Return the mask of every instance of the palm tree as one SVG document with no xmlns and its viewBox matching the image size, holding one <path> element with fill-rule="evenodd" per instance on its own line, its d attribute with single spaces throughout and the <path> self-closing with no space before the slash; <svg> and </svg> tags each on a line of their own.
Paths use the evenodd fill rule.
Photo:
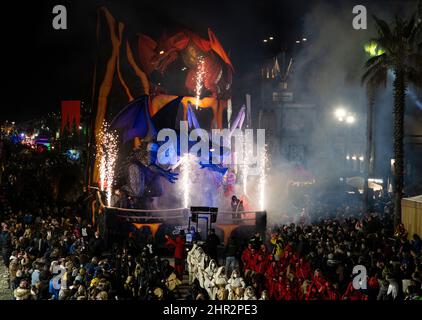
<svg viewBox="0 0 422 320">
<path fill-rule="evenodd" d="M 364 161 L 364 186 L 363 191 L 364 205 L 363 207 L 364 213 L 369 213 L 369 192 L 368 177 L 369 179 L 371 161 L 373 161 L 372 157 L 373 147 L 372 148 L 373 142 L 373 117 L 374 113 L 375 101 L 376 88 L 374 88 L 369 84 L 367 84 L 367 98 L 368 102 L 367 109 L 366 139 L 366 147 Z"/>
<path fill-rule="evenodd" d="M 394 24 L 390 26 L 384 21 L 374 16 L 378 31 L 378 38 L 373 40 L 382 50 L 365 62 L 365 72 L 362 77 L 362 81 L 371 90 L 386 86 L 389 71 L 394 75 L 393 85 L 394 107 L 393 105 L 394 123 L 394 157 L 395 161 L 394 168 L 394 203 L 395 225 L 401 222 L 401 200 L 403 192 L 404 168 L 404 154 L 403 149 L 404 127 L 405 102 L 406 94 L 409 84 L 421 86 L 422 81 L 422 56 L 418 50 L 419 42 L 418 35 L 421 28 L 421 21 L 416 22 L 414 15 L 408 20 L 404 20 L 396 16 Z"/>
</svg>

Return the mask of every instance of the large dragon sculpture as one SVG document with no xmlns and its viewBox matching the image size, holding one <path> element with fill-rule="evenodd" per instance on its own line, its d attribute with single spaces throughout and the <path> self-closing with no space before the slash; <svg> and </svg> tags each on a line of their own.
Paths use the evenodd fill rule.
<svg viewBox="0 0 422 320">
<path fill-rule="evenodd" d="M 154 142 L 156 131 L 162 128 L 172 128 L 177 120 L 189 120 L 190 126 L 199 127 L 199 122 L 195 115 L 195 110 L 209 109 L 213 112 L 209 124 L 201 124 L 209 128 L 223 128 L 223 112 L 227 107 L 231 94 L 233 67 L 228 55 L 212 30 L 208 28 L 208 40 L 188 30 L 183 30 L 170 35 L 166 34 L 155 40 L 144 34 L 139 34 L 136 41 L 137 45 L 136 55 L 132 49 L 131 43 L 125 33 L 124 23 L 117 21 L 105 6 L 99 9 L 99 18 L 105 19 L 111 44 L 110 55 L 106 61 L 104 73 L 96 94 L 97 112 L 95 122 L 95 133 L 99 132 L 106 115 L 111 113 L 107 110 L 114 101 L 110 96 L 112 89 L 117 87 L 122 88 L 127 99 L 126 106 L 113 118 L 112 127 L 121 130 L 124 142 L 133 140 L 135 150 L 141 146 L 142 142 Z M 155 177 L 163 177 L 174 183 L 175 175 L 150 163 L 133 162 L 139 167 L 139 179 L 153 186 Z M 243 115 L 239 114 L 234 127 L 242 126 L 244 115 L 244 108 L 242 108 Z M 141 86 L 135 86 L 128 80 L 131 76 L 137 78 Z M 98 181 L 98 165 L 94 165 L 93 181 Z M 227 171 L 223 168 L 210 167 L 214 170 L 221 170 L 222 175 Z M 175 73 L 183 81 L 173 81 Z M 147 190 L 149 187 L 141 186 L 140 190 Z M 149 188 L 157 191 L 161 188 Z M 130 170 L 135 170 L 132 164 Z"/>
</svg>

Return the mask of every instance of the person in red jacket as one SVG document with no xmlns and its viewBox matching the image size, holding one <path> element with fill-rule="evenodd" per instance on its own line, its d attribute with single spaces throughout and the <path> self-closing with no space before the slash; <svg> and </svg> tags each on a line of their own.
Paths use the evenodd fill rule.
<svg viewBox="0 0 422 320">
<path fill-rule="evenodd" d="M 321 294 L 324 288 L 324 286 L 326 282 L 324 278 L 322 277 L 320 269 L 316 269 L 313 276 L 312 281 L 308 289 L 307 300 L 317 300 L 321 298 Z"/>
<path fill-rule="evenodd" d="M 241 259 L 243 270 L 246 275 L 247 270 L 247 266 L 249 262 L 250 256 L 251 258 L 252 248 L 252 244 L 248 244 L 248 247 L 242 252 Z"/>
<path fill-rule="evenodd" d="M 275 280 L 274 280 L 277 276 L 279 272 L 279 267 L 276 261 L 271 261 L 266 271 L 265 272 L 265 277 L 266 279 L 265 284 L 268 289 L 268 291 L 270 298 L 272 298 L 273 288 Z"/>
<path fill-rule="evenodd" d="M 276 300 L 283 300 L 283 298 L 285 294 L 285 287 L 286 289 L 285 281 L 284 277 L 282 273 L 280 273 L 277 280 L 274 285 L 273 288 L 273 298 Z"/>
<path fill-rule="evenodd" d="M 284 255 L 280 258 L 280 263 L 285 266 L 287 267 L 290 263 L 292 256 L 293 256 L 291 251 L 286 251 L 288 250 L 284 251 Z"/>
<path fill-rule="evenodd" d="M 271 300 L 275 299 L 275 295 L 277 279 L 276 276 L 272 277 L 273 278 L 268 279 L 266 284 L 269 297 Z"/>
<path fill-rule="evenodd" d="M 258 274 L 264 274 L 269 265 L 269 256 L 268 251 L 265 245 L 261 245 L 261 247 L 256 256 L 256 262 L 254 271 Z"/>
<path fill-rule="evenodd" d="M 176 238 L 174 241 L 171 237 L 170 238 L 167 234 L 165 237 L 167 241 L 165 245 L 167 247 L 175 247 L 174 255 L 175 263 L 175 270 L 180 280 L 181 278 L 182 280 L 185 266 L 185 252 L 186 254 L 185 244 L 184 231 L 182 230 Z"/>
<path fill-rule="evenodd" d="M 244 263 L 245 263 L 245 279 L 250 279 L 254 273 L 256 268 L 257 262 L 257 255 L 256 250 L 252 247 L 247 258 Z"/>
<path fill-rule="evenodd" d="M 282 300 L 288 301 L 297 300 L 297 296 L 294 288 L 292 288 L 291 284 L 288 282 L 287 282 L 283 291 L 281 299 Z"/>
<path fill-rule="evenodd" d="M 308 289 L 308 292 L 305 299 L 308 301 L 309 300 L 320 300 L 320 295 L 316 287 L 311 284 Z"/>
<path fill-rule="evenodd" d="M 336 287 L 329 282 L 327 281 L 326 280 L 325 284 L 320 293 L 323 300 L 330 300 L 332 301 L 339 300 L 340 297 L 338 291 Z"/>
<path fill-rule="evenodd" d="M 311 274 L 311 269 L 309 263 L 302 258 L 300 258 L 298 262 L 296 264 L 296 276 L 300 279 L 304 280 L 309 278 Z"/>
</svg>

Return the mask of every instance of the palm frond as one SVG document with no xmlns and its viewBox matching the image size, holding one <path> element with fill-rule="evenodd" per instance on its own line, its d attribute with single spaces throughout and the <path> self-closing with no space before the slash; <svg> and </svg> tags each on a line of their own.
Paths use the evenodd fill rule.
<svg viewBox="0 0 422 320">
<path fill-rule="evenodd" d="M 376 38 L 371 38 L 370 41 L 377 43 L 380 48 L 389 53 L 392 54 L 392 50 L 394 47 L 394 43 L 395 43 L 394 39 L 390 38 L 383 37 L 380 37 Z"/>
<path fill-rule="evenodd" d="M 383 20 L 378 18 L 377 16 L 373 15 L 373 17 L 376 23 L 380 34 L 384 36 L 383 37 L 391 38 L 392 37 L 392 33 L 390 28 L 388 24 Z"/>
<path fill-rule="evenodd" d="M 418 41 L 420 41 L 420 37 L 422 33 L 422 20 L 418 20 L 415 24 L 411 34 L 409 37 L 409 43 L 414 43 Z M 416 48 L 418 46 L 417 44 Z"/>
<path fill-rule="evenodd" d="M 366 70 L 361 79 L 362 86 L 363 85 L 368 85 L 368 84 L 374 87 L 378 87 L 384 85 L 385 85 L 386 81 L 387 81 L 388 69 L 387 65 L 384 63 L 379 63 L 373 65 Z"/>
<path fill-rule="evenodd" d="M 369 58 L 365 63 L 364 66 L 366 70 L 375 64 L 382 63 L 384 63 L 387 57 L 387 56 L 384 52 L 383 54 Z"/>
<path fill-rule="evenodd" d="M 375 74 L 374 74 L 372 78 L 371 78 L 365 83 L 367 88 L 368 89 L 375 93 L 377 91 L 382 88 L 385 88 L 387 85 L 387 78 L 388 80 L 387 72 L 383 73 L 384 72 L 379 72 Z"/>
<path fill-rule="evenodd" d="M 411 20 L 406 21 L 404 26 L 403 29 L 403 37 L 407 38 L 407 39 L 411 38 L 412 34 L 415 34 L 416 29 L 415 28 L 415 17 L 414 15 L 409 19 Z"/>
</svg>

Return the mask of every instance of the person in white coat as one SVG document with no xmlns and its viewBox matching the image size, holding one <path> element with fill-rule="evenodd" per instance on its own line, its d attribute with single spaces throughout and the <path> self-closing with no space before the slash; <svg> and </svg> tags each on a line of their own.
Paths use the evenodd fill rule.
<svg viewBox="0 0 422 320">
<path fill-rule="evenodd" d="M 242 301 L 243 300 L 257 300 L 257 298 L 255 294 L 254 290 L 252 286 L 248 286 L 245 291 L 243 297 Z"/>
<path fill-rule="evenodd" d="M 202 248 L 200 248 L 200 254 L 198 255 L 197 262 L 196 275 L 196 279 L 198 279 L 199 283 L 202 288 L 205 288 L 204 281 L 205 281 L 205 277 L 204 276 L 205 270 L 208 264 L 210 259 L 208 255 L 204 252 Z"/>
<path fill-rule="evenodd" d="M 225 268 L 224 266 L 218 268 L 217 272 L 214 277 L 212 283 L 212 294 L 210 297 L 211 300 L 226 300 L 227 298 L 227 292 L 226 287 L 228 283 Z"/>
<path fill-rule="evenodd" d="M 205 270 L 203 274 L 204 280 L 204 287 L 207 291 L 210 298 L 211 297 L 213 292 L 213 279 L 216 274 L 218 270 L 218 267 L 216 261 L 213 259 L 212 258 L 208 266 Z"/>
<path fill-rule="evenodd" d="M 226 287 L 229 293 L 228 298 L 228 300 L 239 300 L 243 297 L 243 292 L 246 286 L 244 279 L 240 276 L 239 271 L 235 269 L 233 271 L 231 276 Z"/>
<path fill-rule="evenodd" d="M 194 280 L 194 279 L 195 259 L 194 259 L 196 252 L 198 248 L 197 244 L 193 244 L 192 248 L 191 249 L 187 254 L 187 266 L 189 277 L 189 283 L 191 286 Z"/>
</svg>

